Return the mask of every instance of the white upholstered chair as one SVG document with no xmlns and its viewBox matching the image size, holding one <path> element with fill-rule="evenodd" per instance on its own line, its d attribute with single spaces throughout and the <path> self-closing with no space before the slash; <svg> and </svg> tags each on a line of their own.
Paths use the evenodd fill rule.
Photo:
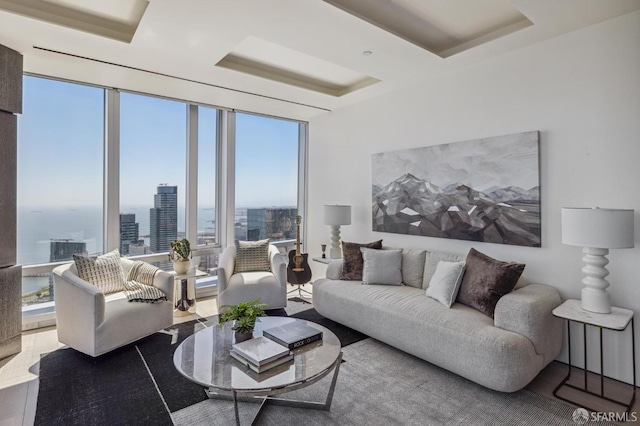
<svg viewBox="0 0 640 426">
<path fill-rule="evenodd" d="M 57 329 L 59 341 L 83 353 L 95 357 L 132 342 L 172 325 L 173 319 L 174 276 L 164 271 L 157 272 L 153 279 L 153 285 L 165 293 L 168 300 L 154 303 L 129 302 L 126 294 L 122 291 L 106 295 L 95 286 L 79 278 L 74 262 L 56 267 L 53 271 Z M 122 257 L 120 260 L 126 277 L 134 261 Z"/>
<path fill-rule="evenodd" d="M 228 246 L 219 257 L 218 268 L 218 294 L 217 299 L 218 309 L 225 305 L 233 305 L 243 302 L 260 299 L 260 302 L 268 305 L 267 309 L 285 308 L 287 303 L 286 292 L 286 265 L 284 259 L 275 246 L 270 244 L 269 248 L 270 272 L 260 271 L 234 273 L 236 254 L 235 246 Z"/>
</svg>

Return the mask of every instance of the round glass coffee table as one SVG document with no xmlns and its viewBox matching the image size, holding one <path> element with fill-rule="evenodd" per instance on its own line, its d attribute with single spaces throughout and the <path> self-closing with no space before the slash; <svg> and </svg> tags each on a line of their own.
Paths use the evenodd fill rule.
<svg viewBox="0 0 640 426">
<path fill-rule="evenodd" d="M 173 361 L 178 371 L 187 378 L 205 387 L 209 398 L 233 400 L 236 422 L 239 426 L 238 400 L 260 402 L 261 405 L 252 423 L 256 421 L 267 404 L 304 408 L 330 410 L 330 408 L 342 358 L 341 345 L 336 335 L 326 328 L 312 322 L 286 317 L 261 317 L 254 331 L 254 337 L 262 336 L 262 330 L 280 326 L 291 321 L 300 321 L 323 332 L 322 340 L 293 350 L 294 360 L 262 373 L 256 373 L 230 356 L 235 334 L 228 323 L 222 327 L 215 325 L 199 331 L 186 339 L 175 351 Z M 333 371 L 333 376 L 325 403 L 279 398 L 273 396 L 309 386 L 326 376 Z"/>
</svg>

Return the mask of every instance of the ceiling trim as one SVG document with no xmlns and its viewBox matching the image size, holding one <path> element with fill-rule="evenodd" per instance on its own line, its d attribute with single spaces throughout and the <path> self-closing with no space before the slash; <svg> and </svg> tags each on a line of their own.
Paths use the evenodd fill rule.
<svg viewBox="0 0 640 426">
<path fill-rule="evenodd" d="M 132 66 L 115 63 L 65 52 L 59 51 L 38 46 L 33 46 L 34 49 L 50 53 L 86 60 L 103 64 L 151 74 L 159 76 L 207 86 L 215 88 L 258 97 L 262 98 L 310 108 L 322 111 L 328 112 L 332 111 L 330 109 L 308 104 L 256 93 L 238 89 L 223 86 L 205 82 L 187 78 L 149 70 Z"/>
</svg>

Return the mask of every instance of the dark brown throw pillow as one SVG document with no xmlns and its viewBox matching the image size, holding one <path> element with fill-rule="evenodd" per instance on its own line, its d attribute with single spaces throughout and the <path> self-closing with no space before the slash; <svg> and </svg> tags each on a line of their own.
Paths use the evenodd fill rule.
<svg viewBox="0 0 640 426">
<path fill-rule="evenodd" d="M 525 265 L 512 262 L 505 262 L 494 259 L 472 248 L 467 255 L 464 275 L 456 301 L 478 310 L 493 319 L 496 304 L 502 296 L 512 291 L 524 269 Z"/>
<path fill-rule="evenodd" d="M 342 271 L 340 276 L 340 280 L 362 280 L 362 276 L 364 261 L 360 248 L 362 247 L 374 249 L 382 249 L 382 239 L 374 242 L 363 244 L 347 242 L 342 241 L 342 246 L 343 262 Z"/>
</svg>

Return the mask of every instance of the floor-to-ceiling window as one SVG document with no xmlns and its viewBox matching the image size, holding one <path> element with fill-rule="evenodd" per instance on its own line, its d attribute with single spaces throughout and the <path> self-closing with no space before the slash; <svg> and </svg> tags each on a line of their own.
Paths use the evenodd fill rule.
<svg viewBox="0 0 640 426">
<path fill-rule="evenodd" d="M 236 239 L 257 240 L 269 238 L 273 241 L 295 239 L 295 218 L 298 212 L 298 183 L 299 123 L 285 120 L 243 113 L 237 113 L 236 118 L 235 210 L 236 214 L 234 231 Z"/>
<path fill-rule="evenodd" d="M 103 250 L 103 197 L 104 89 L 47 79 L 25 76 L 23 86 L 23 113 L 19 118 L 17 172 L 17 263 L 25 266 L 70 260 L 73 254 L 100 254 Z M 23 279 L 23 305 L 30 305 L 50 301 L 54 297 L 51 275 L 48 271 L 25 275 Z"/>
<path fill-rule="evenodd" d="M 24 76 L 24 114 L 19 117 L 18 154 L 18 262 L 23 265 L 23 305 L 37 306 L 54 300 L 51 272 L 56 265 L 71 260 L 74 253 L 97 255 L 116 248 L 125 256 L 133 256 L 169 269 L 168 244 L 175 239 L 188 238 L 192 244 L 194 262 L 211 276 L 198 281 L 197 286 L 205 294 L 211 294 L 216 281 L 217 255 L 235 239 L 255 239 L 267 237 L 286 247 L 295 237 L 295 216 L 299 211 L 304 185 L 300 185 L 300 161 L 306 124 L 140 94 L 32 76 Z M 236 167 L 219 167 L 221 150 L 227 153 L 226 163 Z M 226 217 L 220 213 L 236 207 L 237 216 Z M 234 194 L 235 204 L 231 206 L 225 194 Z M 236 224 L 236 236 L 227 231 Z"/>
</svg>

